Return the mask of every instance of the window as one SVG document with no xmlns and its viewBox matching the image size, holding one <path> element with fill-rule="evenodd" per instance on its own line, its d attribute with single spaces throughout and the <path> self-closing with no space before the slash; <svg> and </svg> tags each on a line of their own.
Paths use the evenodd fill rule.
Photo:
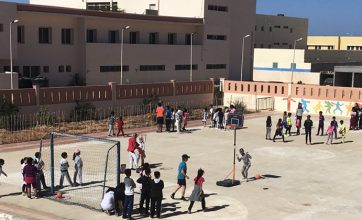
<svg viewBox="0 0 362 220">
<path fill-rule="evenodd" d="M 207 39 L 210 40 L 226 40 L 226 36 L 224 35 L 207 35 Z"/>
<path fill-rule="evenodd" d="M 71 67 L 72 66 L 68 65 L 66 67 L 66 72 L 71 72 Z"/>
<path fill-rule="evenodd" d="M 216 11 L 227 12 L 228 10 L 229 9 L 225 6 L 212 5 L 208 5 L 208 10 Z"/>
<path fill-rule="evenodd" d="M 64 66 L 63 65 L 59 65 L 58 68 L 58 72 L 64 72 Z"/>
<path fill-rule="evenodd" d="M 39 75 L 40 75 L 40 66 L 31 66 L 30 77 L 35 77 Z"/>
<path fill-rule="evenodd" d="M 168 36 L 168 43 L 169 45 L 173 45 L 177 43 L 177 34 L 175 33 L 169 33 Z"/>
<path fill-rule="evenodd" d="M 333 50 L 334 48 L 334 46 L 328 46 L 328 50 Z"/>
<path fill-rule="evenodd" d="M 323 48 L 320 46 L 315 46 L 315 50 L 321 50 Z"/>
<path fill-rule="evenodd" d="M 29 77 L 30 75 L 30 66 L 23 66 L 23 76 L 25 77 Z"/>
<path fill-rule="evenodd" d="M 158 33 L 156 32 L 151 32 L 153 33 L 149 33 L 149 44 L 158 44 Z"/>
<path fill-rule="evenodd" d="M 43 72 L 45 73 L 49 73 L 49 66 L 43 66 Z"/>
<path fill-rule="evenodd" d="M 280 43 L 276 42 L 275 41 L 274 45 L 280 45 Z"/>
<path fill-rule="evenodd" d="M 269 32 L 272 32 L 272 27 L 270 25 L 269 30 Z"/>
<path fill-rule="evenodd" d="M 290 28 L 290 33 L 293 33 L 293 28 Z"/>
<path fill-rule="evenodd" d="M 68 28 L 65 28 L 61 30 L 61 43 L 66 45 L 70 45 L 73 44 L 73 30 Z"/>
<path fill-rule="evenodd" d="M 129 35 L 130 33 L 129 37 L 130 35 L 130 44 L 138 44 L 139 42 L 139 32 L 130 32 Z"/>
<path fill-rule="evenodd" d="M 277 25 L 275 26 L 273 27 L 275 28 L 281 28 L 281 26 Z"/>
<path fill-rule="evenodd" d="M 255 25 L 255 31 L 257 31 L 257 25 Z"/>
<path fill-rule="evenodd" d="M 186 64 L 182 65 L 175 65 L 175 70 L 190 70 L 190 65 Z M 192 67 L 193 70 L 197 70 L 198 69 L 198 65 L 197 64 L 193 64 Z"/>
<path fill-rule="evenodd" d="M 273 62 L 272 67 L 273 69 L 277 69 L 278 67 L 278 62 Z"/>
<path fill-rule="evenodd" d="M 226 69 L 226 64 L 207 64 L 206 67 L 206 69 Z"/>
<path fill-rule="evenodd" d="M 264 26 L 261 26 L 261 31 L 264 31 Z"/>
<path fill-rule="evenodd" d="M 120 65 L 118 66 L 100 66 L 100 72 L 121 72 L 121 67 Z M 128 66 L 123 65 L 122 71 L 124 72 L 128 72 L 129 70 L 129 66 L 127 65 Z"/>
<path fill-rule="evenodd" d="M 296 67 L 296 63 L 291 63 L 291 69 L 294 69 L 295 71 Z"/>
<path fill-rule="evenodd" d="M 185 45 L 191 45 L 191 39 L 192 35 L 190 34 L 186 34 L 185 37 Z"/>
<path fill-rule="evenodd" d="M 44 44 L 50 44 L 51 42 L 52 35 L 51 31 L 52 32 L 51 28 L 39 28 L 39 43 Z"/>
<path fill-rule="evenodd" d="M 117 43 L 119 35 L 119 32 L 115 30 L 111 30 L 113 31 L 109 31 L 108 34 L 108 42 L 111 43 Z"/>
<path fill-rule="evenodd" d="M 87 3 L 87 8 L 88 10 L 105 11 L 110 11 L 111 9 L 111 4 L 108 2 L 90 2 L 92 3 Z M 112 6 L 112 11 L 117 11 L 118 7 L 118 6 L 117 2 L 113 2 Z"/>
<path fill-rule="evenodd" d="M 96 41 L 97 36 L 96 29 L 88 29 L 87 32 L 87 43 L 95 43 Z"/>
<path fill-rule="evenodd" d="M 288 44 L 289 43 L 284 43 L 281 45 L 287 46 Z"/>
<path fill-rule="evenodd" d="M 165 69 L 165 65 L 140 65 L 140 71 L 164 71 Z"/>
<path fill-rule="evenodd" d="M 24 27 L 25 26 L 18 26 L 17 29 L 17 42 L 22 44 L 25 43 Z"/>
<path fill-rule="evenodd" d="M 3 24 L 0 24 L 0 32 L 3 32 Z"/>
<path fill-rule="evenodd" d="M 264 48 L 264 45 L 262 44 L 259 46 L 262 48 Z"/>
<path fill-rule="evenodd" d="M 289 26 L 283 26 L 284 29 L 289 29 Z"/>
</svg>

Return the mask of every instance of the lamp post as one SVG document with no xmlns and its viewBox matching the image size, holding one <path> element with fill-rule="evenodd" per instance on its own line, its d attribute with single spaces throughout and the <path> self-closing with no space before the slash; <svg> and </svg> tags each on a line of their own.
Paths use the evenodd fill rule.
<svg viewBox="0 0 362 220">
<path fill-rule="evenodd" d="M 242 51 L 241 66 L 241 76 L 240 81 L 242 81 L 243 72 L 244 60 L 244 51 L 245 39 L 251 36 L 252 35 L 247 34 L 249 35 L 245 35 L 242 40 Z"/>
<path fill-rule="evenodd" d="M 294 66 L 297 66 L 293 63 L 295 63 L 295 56 L 296 46 L 297 42 L 303 40 L 303 38 L 299 38 L 295 40 L 293 50 L 293 59 L 291 68 L 292 68 L 291 80 L 291 84 L 293 83 L 294 71 Z"/>
<path fill-rule="evenodd" d="M 121 77 L 120 84 L 123 85 L 123 43 L 124 35 L 124 31 L 130 28 L 130 26 L 124 26 L 126 27 L 122 27 L 121 30 L 121 68 L 120 66 L 121 73 Z"/>
<path fill-rule="evenodd" d="M 193 80 L 193 67 L 192 69 L 193 61 L 193 36 L 197 34 L 194 31 L 192 34 L 191 32 L 190 39 L 190 82 L 194 81 Z"/>
<path fill-rule="evenodd" d="M 10 35 L 9 43 L 10 51 L 10 70 L 11 76 L 10 74 L 11 80 L 11 89 L 13 89 L 13 67 L 12 52 L 12 25 L 13 23 L 17 23 L 20 21 L 16 19 L 10 22 L 10 31 L 9 29 Z"/>
</svg>

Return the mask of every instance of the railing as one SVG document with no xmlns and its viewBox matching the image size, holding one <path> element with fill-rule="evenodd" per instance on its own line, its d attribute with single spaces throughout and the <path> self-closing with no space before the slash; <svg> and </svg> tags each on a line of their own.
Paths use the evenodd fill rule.
<svg viewBox="0 0 362 220">
<path fill-rule="evenodd" d="M 0 99 L 4 99 L 9 101 L 18 106 L 29 106 L 36 105 L 36 97 L 35 90 L 33 89 L 17 89 L 15 90 L 0 90 Z"/>
<path fill-rule="evenodd" d="M 236 93 L 260 95 L 271 96 L 279 96 L 286 97 L 288 94 L 288 84 L 276 83 L 269 83 L 251 82 L 229 81 L 225 81 L 224 90 L 225 93 Z"/>
</svg>

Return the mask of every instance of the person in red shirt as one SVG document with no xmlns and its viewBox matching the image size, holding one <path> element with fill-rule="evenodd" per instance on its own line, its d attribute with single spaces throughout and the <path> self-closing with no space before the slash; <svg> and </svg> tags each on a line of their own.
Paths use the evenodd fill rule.
<svg viewBox="0 0 362 220">
<path fill-rule="evenodd" d="M 119 116 L 116 121 L 117 129 L 118 129 L 117 136 L 117 138 L 120 134 L 121 132 L 123 137 L 124 135 L 123 127 L 124 123 L 122 117 L 123 116 Z"/>
<path fill-rule="evenodd" d="M 191 214 L 191 210 L 193 206 L 195 201 L 201 201 L 203 211 L 207 210 L 206 209 L 205 201 L 205 197 L 202 185 L 205 181 L 203 177 L 202 177 L 204 173 L 204 170 L 200 169 L 198 171 L 197 177 L 195 177 L 194 181 L 195 183 L 194 188 L 191 195 L 190 196 L 190 204 L 188 208 L 188 213 Z"/>
<path fill-rule="evenodd" d="M 157 107 L 155 111 L 156 115 L 157 128 L 157 132 L 162 132 L 162 128 L 164 119 L 165 109 L 163 107 L 161 102 L 160 101 L 157 105 Z"/>
<path fill-rule="evenodd" d="M 33 164 L 33 159 L 30 157 L 27 158 L 27 163 L 23 170 L 23 174 L 26 185 L 27 191 L 27 195 L 31 200 L 31 186 L 33 187 L 34 193 L 36 198 L 38 198 L 38 194 L 36 186 L 36 179 L 37 169 Z"/>
<path fill-rule="evenodd" d="M 138 157 L 135 151 L 138 150 L 141 155 L 142 150 L 138 145 L 137 140 L 138 134 L 136 133 L 127 141 L 129 141 L 127 150 L 129 153 L 129 161 L 130 169 L 135 169 L 139 166 L 137 166 L 138 162 Z"/>
</svg>

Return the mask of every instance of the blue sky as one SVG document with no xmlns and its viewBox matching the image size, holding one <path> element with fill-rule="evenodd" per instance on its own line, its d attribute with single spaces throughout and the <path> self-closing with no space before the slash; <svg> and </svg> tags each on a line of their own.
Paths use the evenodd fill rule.
<svg viewBox="0 0 362 220">
<path fill-rule="evenodd" d="M 351 35 L 355 36 L 362 35 L 362 0 L 257 0 L 257 13 L 275 15 L 279 13 L 294 17 L 304 17 L 309 19 L 309 35 Z M 27 2 L 27 0 L 5 0 L 12 2 Z"/>
</svg>

